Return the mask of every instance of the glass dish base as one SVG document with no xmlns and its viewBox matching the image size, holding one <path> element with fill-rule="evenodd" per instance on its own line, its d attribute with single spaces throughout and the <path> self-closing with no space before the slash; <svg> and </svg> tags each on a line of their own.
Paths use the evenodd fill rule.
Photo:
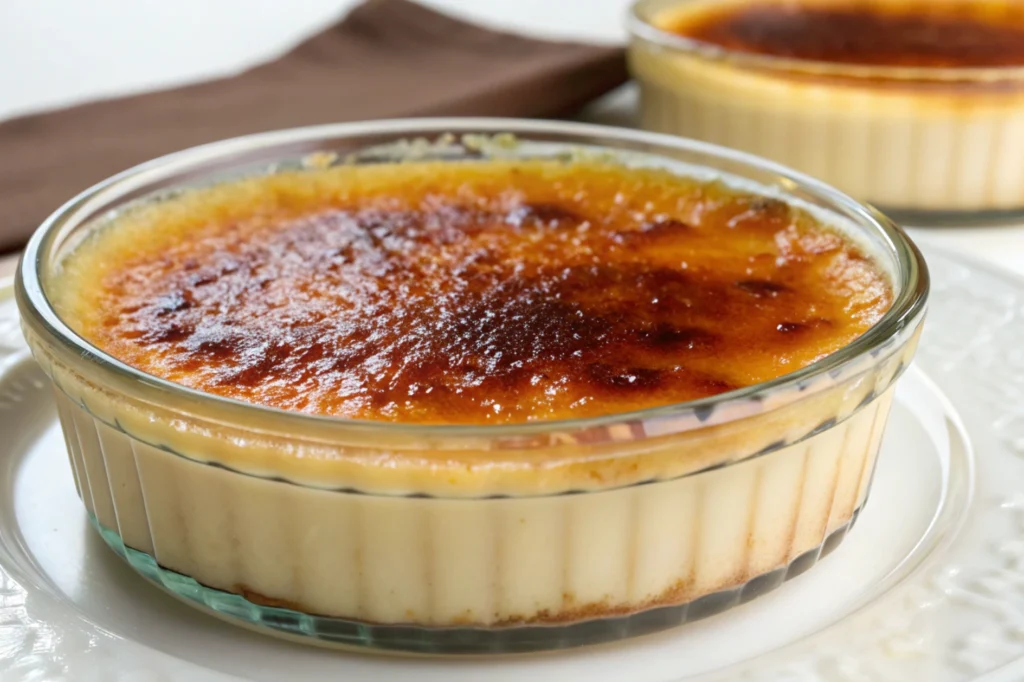
<svg viewBox="0 0 1024 682">
<path fill-rule="evenodd" d="M 491 628 L 477 627 L 433 627 L 408 624 L 380 624 L 335 617 L 309 614 L 286 608 L 257 604 L 241 595 L 208 587 L 188 576 L 162 567 L 152 555 L 126 546 L 118 532 L 100 524 L 92 514 L 89 521 L 106 544 L 144 578 L 186 603 L 227 621 L 270 635 L 325 647 L 354 648 L 419 655 L 506 654 L 538 652 L 601 644 L 662 631 L 714 615 L 763 595 L 806 571 L 838 547 L 860 515 L 859 507 L 849 521 L 829 534 L 821 545 L 800 555 L 787 565 L 756 577 L 743 584 L 705 596 L 687 603 L 655 608 L 629 615 L 594 619 L 568 624 L 546 625 L 521 625 Z"/>
</svg>

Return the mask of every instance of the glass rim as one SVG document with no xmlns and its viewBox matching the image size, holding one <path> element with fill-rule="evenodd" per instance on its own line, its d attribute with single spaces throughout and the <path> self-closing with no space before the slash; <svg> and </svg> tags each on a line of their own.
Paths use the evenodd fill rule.
<svg viewBox="0 0 1024 682">
<path fill-rule="evenodd" d="M 859 202 L 820 181 L 760 157 L 708 143 L 664 134 L 581 123 L 516 119 L 451 117 L 447 118 L 398 119 L 310 126 L 249 135 L 206 144 L 157 158 L 121 172 L 81 192 L 48 217 L 32 236 L 22 256 L 15 279 L 17 297 L 26 302 L 22 312 L 25 323 L 39 326 L 67 350 L 140 387 L 158 389 L 189 400 L 196 406 L 206 405 L 260 415 L 300 427 L 289 431 L 299 435 L 302 425 L 339 428 L 352 432 L 386 432 L 405 437 L 442 438 L 513 438 L 610 427 L 657 419 L 694 416 L 719 407 L 760 400 L 767 393 L 801 386 L 806 381 L 844 367 L 880 348 L 924 314 L 929 288 L 929 274 L 922 254 L 901 228 L 872 207 Z M 583 418 L 532 421 L 498 425 L 391 422 L 302 413 L 225 397 L 198 390 L 143 372 L 106 353 L 73 331 L 58 315 L 45 294 L 41 274 L 61 228 L 78 215 L 98 207 L 102 213 L 114 207 L 107 205 L 151 184 L 191 169 L 201 172 L 206 164 L 234 153 L 273 149 L 277 145 L 311 143 L 310 152 L 319 151 L 315 144 L 319 139 L 369 135 L 395 135 L 397 140 L 425 135 L 507 133 L 528 139 L 531 133 L 564 136 L 563 144 L 586 144 L 586 140 L 647 144 L 655 157 L 660 149 L 702 154 L 772 174 L 788 187 L 800 189 L 826 201 L 831 210 L 877 233 L 897 265 L 892 279 L 898 291 L 892 305 L 878 322 L 849 344 L 815 362 L 774 379 L 697 400 Z M 84 219 L 87 224 L 98 216 L 92 215 Z M 171 189 L 173 185 L 144 192 Z"/>
<path fill-rule="evenodd" d="M 867 81 L 871 80 L 915 83 L 946 84 L 966 83 L 974 85 L 995 84 L 1010 81 L 1018 82 L 1024 88 L 1024 66 L 966 67 L 906 67 L 850 64 L 746 52 L 727 48 L 713 43 L 675 34 L 655 26 L 647 12 L 655 6 L 662 8 L 685 5 L 707 0 L 635 0 L 628 10 L 626 22 L 629 35 L 674 52 L 761 70 Z"/>
</svg>

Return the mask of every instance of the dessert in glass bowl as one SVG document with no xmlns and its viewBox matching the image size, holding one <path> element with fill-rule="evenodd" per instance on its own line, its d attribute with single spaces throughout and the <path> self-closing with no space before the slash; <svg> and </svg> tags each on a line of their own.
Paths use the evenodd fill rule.
<svg viewBox="0 0 1024 682">
<path fill-rule="evenodd" d="M 878 213 L 809 178 L 741 153 L 666 136 L 565 123 L 441 119 L 327 126 L 241 138 L 172 155 L 114 177 L 67 204 L 36 233 L 21 264 L 17 292 L 28 342 L 53 383 L 78 491 L 102 537 L 141 574 L 191 603 L 237 622 L 313 642 L 422 653 L 518 652 L 592 644 L 665 629 L 751 599 L 810 567 L 842 539 L 866 501 L 896 380 L 913 355 L 928 292 L 922 257 L 901 231 Z"/>
<path fill-rule="evenodd" d="M 1012 0 L 641 0 L 632 8 L 630 62 L 641 85 L 643 127 L 697 138 L 760 154 L 820 178 L 859 199 L 920 218 L 987 216 L 1024 211 L 1024 91 L 1024 6 Z"/>
</svg>

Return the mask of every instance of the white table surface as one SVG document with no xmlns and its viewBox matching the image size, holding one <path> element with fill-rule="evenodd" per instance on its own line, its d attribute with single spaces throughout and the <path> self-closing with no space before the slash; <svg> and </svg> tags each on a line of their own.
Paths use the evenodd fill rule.
<svg viewBox="0 0 1024 682">
<path fill-rule="evenodd" d="M 90 0 L 1 0 L 0 13 L 0 119 L 69 104 L 226 75 L 281 53 L 299 40 L 338 19 L 357 0 Z M 611 43 L 624 41 L 623 18 L 630 0 L 419 0 L 427 4 L 483 24 L 543 37 L 584 39 Z M 937 242 L 1024 274 L 1024 226 L 981 228 L 948 228 L 914 231 Z M 13 259 L 0 257 L 0 278 L 12 270 Z"/>
</svg>

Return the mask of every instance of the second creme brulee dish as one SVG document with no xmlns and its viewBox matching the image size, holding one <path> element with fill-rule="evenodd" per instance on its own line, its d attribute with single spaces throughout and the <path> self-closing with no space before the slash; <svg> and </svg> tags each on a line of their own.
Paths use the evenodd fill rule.
<svg viewBox="0 0 1024 682">
<path fill-rule="evenodd" d="M 631 66 L 641 84 L 643 127 L 714 142 L 769 157 L 827 181 L 859 199 L 906 212 L 973 214 L 1024 211 L 1024 7 L 1014 0 L 642 0 L 633 7 Z"/>
<path fill-rule="evenodd" d="M 921 258 L 896 227 L 841 195 L 741 155 L 644 134 L 560 124 L 489 123 L 471 127 L 442 121 L 433 128 L 398 124 L 302 130 L 194 150 L 115 179 L 57 215 L 35 238 L 22 266 L 19 293 L 29 343 L 54 383 L 79 493 L 104 538 L 140 572 L 172 592 L 225 617 L 318 641 L 424 652 L 524 651 L 592 643 L 665 628 L 751 598 L 809 567 L 843 537 L 866 500 L 896 378 L 914 353 L 927 285 Z M 229 152 L 241 143 L 257 158 L 281 161 L 272 173 L 202 184 L 212 168 L 246 170 Z M 525 140 L 474 136 L 379 146 L 382 142 L 442 131 L 512 130 Z M 354 159 L 329 163 L 331 151 L 377 144 Z M 293 159 L 311 146 L 325 150 L 302 168 Z M 153 195 L 187 174 L 194 187 Z"/>
</svg>

